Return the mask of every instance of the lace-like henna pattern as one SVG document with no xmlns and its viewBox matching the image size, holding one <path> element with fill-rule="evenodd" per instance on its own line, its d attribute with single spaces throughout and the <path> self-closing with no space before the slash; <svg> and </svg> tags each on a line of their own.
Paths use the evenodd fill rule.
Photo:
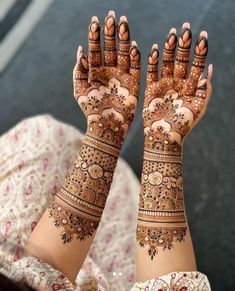
<svg viewBox="0 0 235 291">
<path fill-rule="evenodd" d="M 205 112 L 207 102 L 206 98 L 207 82 L 207 70 L 202 74 L 199 80 L 192 78 L 184 79 L 187 73 L 188 59 L 191 40 L 191 30 L 187 27 L 182 30 L 176 55 L 176 60 L 173 65 L 168 63 L 173 62 L 176 37 L 174 34 L 175 30 L 172 29 L 166 42 L 163 57 L 162 78 L 158 81 L 157 70 L 158 57 L 159 55 L 157 45 L 153 46 L 149 59 L 148 70 L 143 112 L 144 132 L 145 137 L 143 169 L 142 173 L 137 232 L 137 240 L 141 247 L 148 246 L 148 252 L 151 259 L 153 259 L 157 253 L 159 248 L 166 249 L 171 249 L 175 242 L 183 242 L 186 235 L 187 229 L 186 217 L 184 209 L 183 183 L 182 172 L 182 147 L 184 139 L 189 132 L 195 125 Z M 196 46 L 195 51 L 202 56 L 204 64 L 200 66 L 200 71 L 205 64 L 205 57 L 207 50 L 207 41 L 200 39 Z M 171 57 L 166 60 L 166 55 L 169 51 L 169 47 L 171 52 Z M 192 66 L 192 72 L 195 66 L 195 61 Z"/>
<path fill-rule="evenodd" d="M 91 23 L 88 29 L 89 53 L 87 57 L 80 46 L 77 55 L 77 63 L 73 71 L 74 95 L 87 120 L 87 133 L 77 159 L 66 180 L 65 184 L 57 194 L 54 201 L 50 207 L 50 215 L 54 220 L 55 226 L 64 228 L 61 234 L 64 243 L 71 241 L 74 235 L 77 239 L 83 240 L 93 234 L 99 224 L 109 191 L 120 150 L 125 136 L 134 117 L 137 105 L 137 99 L 139 92 L 140 66 L 140 54 L 135 42 L 130 43 L 129 29 L 126 17 L 121 17 L 118 29 L 119 46 L 117 54 L 115 37 L 116 33 L 115 13 L 111 10 L 105 20 L 104 29 L 104 58 L 102 64 L 102 56 L 100 48 L 100 29 L 98 17 L 92 17 Z"/>
<path fill-rule="evenodd" d="M 106 144 L 102 150 L 96 148 L 101 148 L 100 144 L 93 146 L 94 139 L 86 137 L 83 145 L 71 171 L 66 180 L 64 185 L 56 195 L 54 201 L 50 207 L 50 216 L 53 217 L 55 226 L 64 228 L 61 234 L 61 237 L 64 243 L 71 241 L 74 234 L 77 239 L 84 240 L 86 236 L 91 236 L 97 228 L 104 208 L 112 179 L 118 156 L 118 150 L 116 147 L 116 156 L 110 154 L 110 149 Z"/>
<path fill-rule="evenodd" d="M 157 253 L 157 247 L 160 247 L 164 249 L 162 250 L 168 249 L 170 250 L 173 246 L 173 242 L 179 242 L 183 241 L 186 234 L 187 227 L 177 228 L 172 227 L 170 228 L 165 228 L 167 227 L 161 228 L 150 228 L 138 227 L 137 230 L 138 239 L 140 246 L 144 247 L 147 243 L 149 247 L 148 252 L 148 254 L 152 260 Z"/>
</svg>

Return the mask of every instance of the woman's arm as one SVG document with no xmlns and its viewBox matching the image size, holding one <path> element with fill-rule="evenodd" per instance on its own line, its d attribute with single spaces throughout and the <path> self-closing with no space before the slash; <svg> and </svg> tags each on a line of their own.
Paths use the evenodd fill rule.
<svg viewBox="0 0 235 291">
<path fill-rule="evenodd" d="M 210 81 L 212 74 L 212 66 L 209 66 L 208 75 L 206 69 L 201 76 L 205 66 L 207 51 L 207 32 L 202 32 L 196 46 L 192 67 L 188 76 L 188 68 L 191 40 L 191 32 L 189 23 L 184 23 L 175 55 L 177 41 L 176 30 L 172 28 L 165 43 L 163 55 L 163 62 L 161 70 L 161 78 L 158 78 L 158 62 L 159 54 L 157 45 L 153 45 L 148 64 L 147 85 L 144 102 L 143 115 L 145 140 L 143 170 L 142 174 L 137 232 L 137 265 L 138 281 L 145 281 L 175 271 L 196 271 L 196 265 L 193 247 L 186 216 L 184 204 L 182 167 L 183 142 L 185 137 L 201 118 L 205 112 L 211 93 L 211 86 Z"/>
<path fill-rule="evenodd" d="M 105 21 L 104 32 L 104 45 L 103 62 L 100 43 L 100 28 L 98 18 L 94 16 L 88 30 L 89 44 L 89 61 L 80 46 L 77 55 L 77 63 L 74 69 L 73 77 L 74 81 L 74 96 L 87 118 L 87 130 L 83 144 L 73 165 L 61 189 L 56 195 L 54 200 L 45 212 L 31 235 L 26 248 L 26 254 L 40 258 L 65 274 L 73 283 L 82 265 L 92 242 L 103 212 L 121 147 L 125 136 L 133 119 L 136 109 L 139 90 L 140 64 L 140 55 L 135 42 L 130 43 L 129 29 L 126 17 L 121 17 L 118 28 L 118 52 L 116 48 L 116 29 L 114 12 L 110 11 Z"/>
</svg>

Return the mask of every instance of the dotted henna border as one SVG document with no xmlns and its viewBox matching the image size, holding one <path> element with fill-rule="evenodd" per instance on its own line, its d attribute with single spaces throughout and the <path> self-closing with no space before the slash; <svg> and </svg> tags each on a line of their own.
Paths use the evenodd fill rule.
<svg viewBox="0 0 235 291">
<path fill-rule="evenodd" d="M 86 209 L 92 210 L 97 212 L 97 214 L 101 216 L 103 212 L 103 208 L 95 206 L 96 205 L 91 204 L 88 202 L 84 201 L 78 197 L 67 191 L 66 189 L 62 188 L 61 188 L 60 192 L 66 196 L 66 198 L 76 202 L 79 204 L 84 206 L 88 208 Z M 57 195 L 59 198 L 59 193 Z"/>
<path fill-rule="evenodd" d="M 167 154 L 159 152 L 150 152 L 145 150 L 144 153 L 144 159 L 147 160 L 154 161 L 152 160 L 167 162 L 171 162 L 182 163 L 182 155 L 178 153 L 170 152 L 167 153 Z"/>
<path fill-rule="evenodd" d="M 86 136 L 84 142 L 86 144 L 94 147 L 98 149 L 98 150 L 102 150 L 106 153 L 112 155 L 116 157 L 118 157 L 120 152 L 120 149 L 116 147 L 109 144 L 103 142 L 91 136 L 87 135 Z"/>
</svg>

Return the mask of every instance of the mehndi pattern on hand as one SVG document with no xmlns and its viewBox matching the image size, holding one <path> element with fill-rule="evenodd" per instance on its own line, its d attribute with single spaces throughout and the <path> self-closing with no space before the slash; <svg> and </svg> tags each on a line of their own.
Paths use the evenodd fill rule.
<svg viewBox="0 0 235 291">
<path fill-rule="evenodd" d="M 80 46 L 77 53 L 77 63 L 73 71 L 74 96 L 87 120 L 87 131 L 84 141 L 74 165 L 61 189 L 56 195 L 54 202 L 50 205 L 50 215 L 53 219 L 56 227 L 62 227 L 61 237 L 64 243 L 69 242 L 75 237 L 80 240 L 93 235 L 99 224 L 109 191 L 120 150 L 125 137 L 136 112 L 139 91 L 140 69 L 140 54 L 135 41 L 130 42 L 130 36 L 127 18 L 122 16 L 116 31 L 115 13 L 110 11 L 104 22 L 104 52 L 102 53 L 100 42 L 100 27 L 97 16 L 92 17 L 88 30 L 88 57 Z M 116 49 L 116 33 L 119 41 L 118 49 Z"/>
<path fill-rule="evenodd" d="M 142 174 L 137 232 L 137 240 L 141 247 L 148 246 L 148 252 L 151 259 L 153 259 L 157 253 L 159 248 L 166 249 L 171 249 L 175 242 L 180 242 L 184 241 L 187 229 L 187 222 L 184 207 L 182 167 L 182 148 L 185 137 L 201 118 L 205 112 L 209 97 L 207 93 L 207 70 L 204 70 L 208 48 L 207 36 L 207 32 L 201 32 L 200 36 L 195 48 L 195 52 L 191 70 L 187 78 L 190 49 L 192 36 L 189 23 L 183 23 L 182 32 L 178 40 L 178 45 L 176 49 L 177 36 L 175 27 L 171 29 L 164 46 L 163 59 L 161 70 L 161 78 L 158 80 L 158 62 L 159 56 L 158 45 L 154 44 L 148 59 L 147 78 L 147 86 L 145 92 L 143 111 L 144 133 L 145 138 L 143 170 Z"/>
</svg>

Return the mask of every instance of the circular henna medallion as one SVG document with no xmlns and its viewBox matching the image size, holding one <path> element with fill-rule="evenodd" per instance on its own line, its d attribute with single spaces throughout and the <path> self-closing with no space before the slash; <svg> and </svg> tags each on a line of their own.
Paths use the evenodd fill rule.
<svg viewBox="0 0 235 291">
<path fill-rule="evenodd" d="M 90 175 L 93 179 L 98 179 L 102 177 L 103 175 L 103 171 L 102 167 L 96 164 L 92 164 L 94 165 L 89 166 L 88 171 Z"/>
<path fill-rule="evenodd" d="M 161 173 L 156 171 L 157 172 L 150 173 L 148 177 L 148 180 L 150 184 L 155 185 L 160 185 L 162 181 L 162 175 Z"/>
</svg>

